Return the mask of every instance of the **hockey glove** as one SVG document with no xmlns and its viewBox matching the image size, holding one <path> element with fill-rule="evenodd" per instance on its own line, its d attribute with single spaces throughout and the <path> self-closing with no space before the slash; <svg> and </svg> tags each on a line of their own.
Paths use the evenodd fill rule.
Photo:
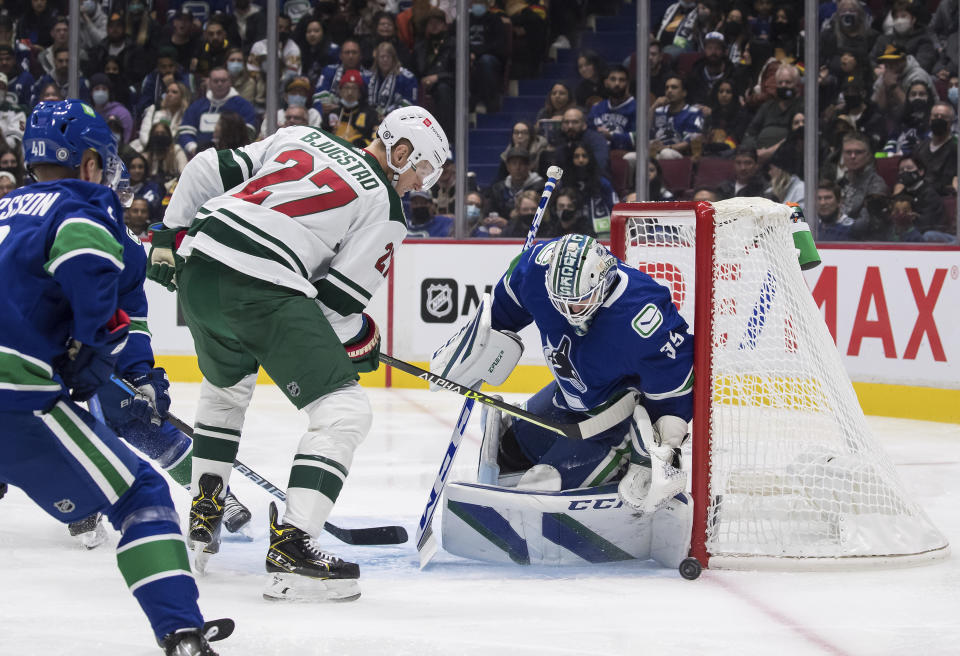
<svg viewBox="0 0 960 656">
<path fill-rule="evenodd" d="M 357 372 L 362 373 L 375 371 L 379 366 L 380 346 L 381 348 L 379 330 L 372 318 L 363 312 L 363 327 L 359 336 L 344 345 L 348 356 L 353 363 Z"/>
<path fill-rule="evenodd" d="M 176 269 L 182 264 L 183 259 L 176 255 L 176 251 L 186 234 L 186 230 L 169 228 L 160 223 L 150 227 L 152 237 L 149 255 L 149 261 L 146 273 L 147 278 L 164 286 L 170 291 L 176 291 Z"/>
<path fill-rule="evenodd" d="M 170 398 L 168 394 L 169 383 L 165 370 L 158 367 L 136 376 L 130 377 L 126 379 L 129 385 L 135 389 L 135 395 L 122 400 L 120 405 L 129 418 L 147 424 L 159 425 L 168 415 L 170 404 Z"/>
<path fill-rule="evenodd" d="M 119 308 L 103 330 L 104 336 L 102 345 L 93 346 L 72 340 L 68 352 L 55 360 L 54 365 L 67 388 L 71 389 L 71 399 L 77 402 L 88 401 L 96 392 L 98 387 L 110 378 L 118 357 L 126 343 L 130 322 L 128 315 Z"/>
</svg>

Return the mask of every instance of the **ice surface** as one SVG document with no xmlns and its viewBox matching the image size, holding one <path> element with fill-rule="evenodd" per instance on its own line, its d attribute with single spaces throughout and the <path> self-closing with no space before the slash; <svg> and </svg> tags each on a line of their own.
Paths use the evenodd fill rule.
<svg viewBox="0 0 960 656">
<path fill-rule="evenodd" d="M 956 557 L 925 567 L 850 573 L 772 573 L 705 571 L 698 581 L 685 581 L 675 572 L 636 562 L 566 569 L 490 565 L 460 559 L 441 551 L 427 570 L 420 571 L 412 537 L 459 410 L 461 398 L 445 392 L 370 389 L 375 416 L 372 433 L 360 449 L 331 521 L 341 527 L 399 523 L 409 530 L 411 541 L 396 547 L 351 547 L 326 536 L 323 546 L 361 564 L 361 600 L 342 604 L 284 604 L 262 600 L 268 494 L 235 472 L 230 485 L 254 513 L 254 542 L 230 541 L 210 560 L 207 575 L 199 579 L 202 609 L 209 618 L 228 616 L 237 620 L 236 634 L 216 647 L 222 656 L 444 655 L 769 654 L 960 654 L 960 566 Z M 60 524 L 34 507 L 19 490 L 12 490 L 0 504 L 0 654 L 59 655 L 158 655 L 147 624 L 116 569 L 112 528 L 110 543 L 90 552 L 82 550 Z M 892 457 L 907 486 L 956 548 L 960 548 L 960 426 L 870 417 L 869 424 Z M 305 420 L 273 387 L 259 385 L 249 412 L 238 458 L 283 488 Z M 474 417 L 450 476 L 453 480 L 475 476 L 480 422 Z M 191 422 L 198 385 L 173 384 L 173 412 Z M 176 487 L 173 498 L 185 517 L 190 494 Z"/>
</svg>

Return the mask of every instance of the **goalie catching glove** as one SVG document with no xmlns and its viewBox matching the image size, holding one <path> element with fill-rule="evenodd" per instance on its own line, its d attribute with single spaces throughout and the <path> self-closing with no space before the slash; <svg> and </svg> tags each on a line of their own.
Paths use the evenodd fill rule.
<svg viewBox="0 0 960 656">
<path fill-rule="evenodd" d="M 147 278 L 164 286 L 170 291 L 176 291 L 176 270 L 184 260 L 175 254 L 187 232 L 183 229 L 167 228 L 163 223 L 150 226 L 151 238 L 151 246 L 146 274 Z"/>
<path fill-rule="evenodd" d="M 495 386 L 503 384 L 516 366 L 523 352 L 522 340 L 514 332 L 493 330 L 491 324 L 491 297 L 485 293 L 474 317 L 433 354 L 430 365 L 430 372 L 475 390 L 482 381 Z M 441 387 L 431 384 L 431 390 L 435 391 Z"/>
<path fill-rule="evenodd" d="M 363 325 L 359 335 L 344 345 L 346 351 L 358 373 L 374 372 L 379 366 L 380 351 L 381 345 L 379 330 L 372 318 L 368 314 L 362 313 Z"/>
<path fill-rule="evenodd" d="M 642 444 L 635 444 L 631 439 L 631 460 L 628 470 L 618 485 L 618 494 L 624 503 L 641 513 L 651 513 L 663 507 L 675 496 L 685 491 L 687 476 L 680 464 L 680 448 L 687 438 L 687 422 L 677 416 L 665 415 L 652 424 L 645 408 L 638 405 L 634 412 L 634 421 Z M 645 453 L 649 453 L 649 464 L 646 463 Z"/>
</svg>

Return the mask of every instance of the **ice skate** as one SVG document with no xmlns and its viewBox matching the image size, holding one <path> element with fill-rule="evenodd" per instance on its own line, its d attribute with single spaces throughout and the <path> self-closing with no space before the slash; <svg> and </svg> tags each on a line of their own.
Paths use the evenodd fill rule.
<svg viewBox="0 0 960 656">
<path fill-rule="evenodd" d="M 78 521 L 67 524 L 70 535 L 77 539 L 80 544 L 87 549 L 93 549 L 105 542 L 107 537 L 107 533 L 105 528 L 102 523 L 102 516 L 99 512 Z"/>
<path fill-rule="evenodd" d="M 358 565 L 343 560 L 318 548 L 307 533 L 296 527 L 279 523 L 276 504 L 271 503 L 269 511 L 270 545 L 266 559 L 266 570 L 270 574 L 263 598 L 270 600 L 318 601 L 352 601 L 360 597 Z"/>
<path fill-rule="evenodd" d="M 211 648 L 201 629 L 193 628 L 179 630 L 165 636 L 160 643 L 166 656 L 217 656 L 216 652 Z"/>
<path fill-rule="evenodd" d="M 238 533 L 249 539 L 253 539 L 249 532 L 250 527 L 249 525 L 252 515 L 249 509 L 228 489 L 227 495 L 224 500 L 223 519 L 223 526 L 231 533 Z"/>
<path fill-rule="evenodd" d="M 210 556 L 219 551 L 221 526 L 224 514 L 223 483 L 221 477 L 211 474 L 203 474 L 200 479 L 198 486 L 198 493 L 191 503 L 190 518 L 190 529 L 187 540 L 187 545 L 195 554 L 195 567 L 198 573 L 204 573 Z"/>
</svg>

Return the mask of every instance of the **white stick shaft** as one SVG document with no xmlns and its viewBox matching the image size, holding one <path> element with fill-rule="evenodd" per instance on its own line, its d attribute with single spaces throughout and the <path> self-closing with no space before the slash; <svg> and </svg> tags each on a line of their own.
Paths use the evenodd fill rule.
<svg viewBox="0 0 960 656">
<path fill-rule="evenodd" d="M 533 243 L 547 205 L 559 179 L 562 177 L 563 172 L 561 168 L 556 166 L 551 166 L 548 170 L 548 179 L 546 183 L 537 209 L 531 224 L 523 249 L 524 250 L 528 249 Z"/>
</svg>

